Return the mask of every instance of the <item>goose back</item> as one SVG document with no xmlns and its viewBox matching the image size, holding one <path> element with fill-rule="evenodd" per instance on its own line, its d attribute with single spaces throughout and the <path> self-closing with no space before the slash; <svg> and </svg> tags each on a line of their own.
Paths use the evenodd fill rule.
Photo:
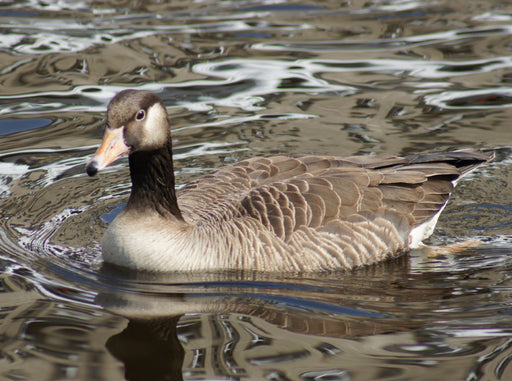
<svg viewBox="0 0 512 381">
<path fill-rule="evenodd" d="M 416 246 L 431 233 L 440 212 L 447 202 L 457 180 L 480 164 L 490 159 L 489 155 L 475 151 L 457 151 L 457 152 L 399 157 L 392 156 L 334 157 L 303 155 L 283 155 L 248 159 L 215 171 L 192 182 L 178 191 L 178 204 L 186 221 L 204 231 L 204 239 L 210 242 L 221 242 L 215 251 L 219 257 L 220 267 L 266 269 L 308 270 L 340 267 L 349 268 L 375 262 Z"/>
</svg>

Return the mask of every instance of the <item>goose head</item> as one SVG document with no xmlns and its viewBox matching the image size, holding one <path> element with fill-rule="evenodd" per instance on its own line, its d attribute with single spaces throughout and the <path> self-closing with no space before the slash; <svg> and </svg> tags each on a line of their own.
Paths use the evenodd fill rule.
<svg viewBox="0 0 512 381">
<path fill-rule="evenodd" d="M 167 111 L 157 95 L 150 92 L 134 90 L 124 90 L 115 96 L 108 104 L 106 129 L 102 143 L 86 167 L 87 175 L 93 176 L 123 155 L 128 153 L 130 155 L 137 152 L 154 152 L 165 147 L 170 142 L 170 131 Z"/>
</svg>

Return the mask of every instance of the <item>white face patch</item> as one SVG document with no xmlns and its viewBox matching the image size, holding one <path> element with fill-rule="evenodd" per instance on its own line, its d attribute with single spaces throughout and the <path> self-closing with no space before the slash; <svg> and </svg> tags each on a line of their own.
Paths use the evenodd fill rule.
<svg viewBox="0 0 512 381">
<path fill-rule="evenodd" d="M 156 103 L 148 108 L 146 114 L 146 118 L 142 121 L 143 125 L 142 139 L 137 149 L 141 151 L 151 151 L 162 147 L 167 142 L 169 134 L 168 128 L 169 128 L 167 120 L 167 113 L 164 107 L 160 103 Z"/>
</svg>

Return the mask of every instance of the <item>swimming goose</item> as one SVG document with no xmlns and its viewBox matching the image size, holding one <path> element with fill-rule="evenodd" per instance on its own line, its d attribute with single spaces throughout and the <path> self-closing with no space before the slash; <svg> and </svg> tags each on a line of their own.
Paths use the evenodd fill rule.
<svg viewBox="0 0 512 381">
<path fill-rule="evenodd" d="M 128 153 L 132 188 L 126 207 L 109 226 L 104 235 L 102 249 L 104 261 L 133 269 L 155 271 L 184 271 L 234 269 L 273 271 L 307 271 L 342 268 L 348 269 L 377 262 L 418 246 L 430 235 L 457 181 L 476 167 L 492 159 L 492 154 L 469 150 L 404 156 L 364 156 L 342 157 L 287 154 L 247 159 L 205 175 L 176 191 L 169 120 L 166 108 L 155 93 L 126 89 L 114 97 L 108 105 L 106 130 L 103 141 L 85 169 L 91 177 L 124 154 Z"/>
</svg>

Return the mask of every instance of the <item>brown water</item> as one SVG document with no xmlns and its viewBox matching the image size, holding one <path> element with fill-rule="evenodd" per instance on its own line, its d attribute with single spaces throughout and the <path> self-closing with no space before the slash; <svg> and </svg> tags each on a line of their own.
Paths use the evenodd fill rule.
<svg viewBox="0 0 512 381">
<path fill-rule="evenodd" d="M 47 1 L 28 0 L 0 2 L 0 338 L 0 380 L 154 380 L 508 380 L 512 378 L 511 223 L 512 132 L 512 3 L 501 1 L 251 1 Z M 158 92 L 168 107 L 173 127 L 177 180 L 180 185 L 212 169 L 251 156 L 287 152 L 346 155 L 361 154 L 395 154 L 470 147 L 496 151 L 497 159 L 460 183 L 430 242 L 444 244 L 470 239 L 483 241 L 481 245 L 455 254 L 433 257 L 420 250 L 391 261 L 351 272 L 296 276 L 246 273 L 148 275 L 102 269 L 100 241 L 103 231 L 125 202 L 129 191 L 127 160 L 121 160 L 94 179 L 86 177 L 83 166 L 101 140 L 106 103 L 117 91 L 134 87 Z"/>
</svg>

